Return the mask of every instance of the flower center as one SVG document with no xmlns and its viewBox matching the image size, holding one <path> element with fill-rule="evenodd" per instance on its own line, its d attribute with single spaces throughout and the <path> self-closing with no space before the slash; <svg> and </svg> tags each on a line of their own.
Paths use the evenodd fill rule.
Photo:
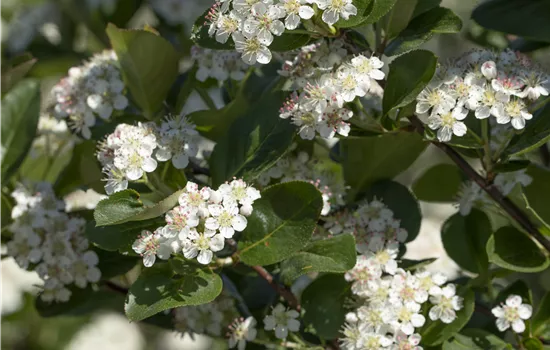
<svg viewBox="0 0 550 350">
<path fill-rule="evenodd" d="M 517 308 L 509 307 L 505 306 L 504 309 L 504 317 L 507 321 L 512 322 L 518 319 L 519 319 L 519 314 Z"/>
<path fill-rule="evenodd" d="M 250 53 L 254 53 L 258 52 L 261 48 L 262 45 L 261 44 L 257 37 L 255 37 L 246 41 L 245 48 L 245 52 Z"/>
<path fill-rule="evenodd" d="M 330 6 L 331 9 L 340 11 L 344 8 L 345 4 L 345 0 L 332 0 Z"/>
<path fill-rule="evenodd" d="M 442 115 L 441 116 L 442 126 L 452 127 L 455 121 L 455 119 L 452 114 L 453 113 L 449 112 Z"/>
<path fill-rule="evenodd" d="M 210 245 L 209 244 L 209 239 L 203 235 L 201 234 L 197 240 L 195 242 L 199 250 L 208 250 Z"/>
<path fill-rule="evenodd" d="M 229 227 L 232 225 L 232 221 L 233 217 L 231 214 L 226 211 L 223 211 L 218 217 L 218 222 L 221 227 Z"/>
<path fill-rule="evenodd" d="M 284 5 L 284 7 L 287 13 L 290 14 L 297 14 L 299 11 L 300 5 L 297 0 L 288 0 Z"/>
</svg>

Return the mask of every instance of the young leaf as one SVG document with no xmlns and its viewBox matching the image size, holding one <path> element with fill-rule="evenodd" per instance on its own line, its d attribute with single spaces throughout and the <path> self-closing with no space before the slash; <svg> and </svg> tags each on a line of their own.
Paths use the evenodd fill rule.
<svg viewBox="0 0 550 350">
<path fill-rule="evenodd" d="M 283 261 L 280 266 L 282 279 L 285 283 L 290 285 L 295 279 L 304 274 L 311 272 L 320 272 L 343 273 L 351 269 L 355 266 L 356 256 L 355 240 L 352 234 L 343 234 L 326 239 L 315 241 L 306 246 L 304 250 Z"/>
<path fill-rule="evenodd" d="M 464 330 L 460 333 L 455 334 L 452 338 L 444 342 L 442 346 L 442 350 L 462 350 L 466 349 L 473 350 L 496 350 L 513 349 L 508 344 L 497 336 L 481 329 L 476 329 L 470 328 Z"/>
<path fill-rule="evenodd" d="M 412 189 L 418 200 L 430 202 L 455 202 L 459 188 L 463 181 L 463 177 L 461 172 L 456 165 L 450 164 L 438 164 L 429 169 L 418 178 L 412 185 Z"/>
<path fill-rule="evenodd" d="M 448 255 L 461 267 L 474 273 L 481 274 L 487 272 L 489 263 L 487 253 L 485 248 L 492 231 L 491 223 L 487 215 L 483 212 L 473 208 L 469 215 L 464 216 L 459 213 L 455 214 L 445 221 L 442 227 L 441 236 L 443 245 Z"/>
<path fill-rule="evenodd" d="M 533 240 L 526 235 L 515 228 L 510 226 L 505 226 L 496 231 L 490 238 L 487 243 L 486 249 L 490 262 L 507 269 L 520 272 L 537 272 L 542 271 L 550 265 L 550 261 Z"/>
<path fill-rule="evenodd" d="M 382 103 L 383 107 L 383 114 L 386 115 L 391 111 L 407 105 L 415 100 L 416 96 L 422 91 L 432 78 L 435 72 L 437 62 L 437 58 L 431 52 L 423 50 L 416 50 L 403 55 L 395 59 L 389 66 L 389 73 L 387 79 Z"/>
<path fill-rule="evenodd" d="M 313 326 L 315 330 L 316 335 L 324 339 L 333 339 L 337 338 L 344 323 L 347 311 L 344 306 L 346 298 L 348 298 L 350 293 L 350 286 L 345 280 L 343 275 L 328 274 L 318 278 L 305 289 L 302 295 L 302 305 L 305 311 L 303 318 L 305 324 Z"/>
<path fill-rule="evenodd" d="M 389 180 L 383 180 L 372 185 L 366 194 L 365 197 L 369 202 L 375 198 L 382 200 L 393 212 L 394 218 L 400 220 L 400 226 L 407 230 L 408 235 L 407 236 L 406 242 L 413 241 L 419 233 L 422 216 L 419 205 L 415 197 L 408 189 L 408 188 L 399 183 Z"/>
<path fill-rule="evenodd" d="M 462 288 L 458 294 L 464 298 L 463 308 L 456 312 L 457 317 L 451 324 L 446 324 L 440 321 L 436 321 L 429 324 L 421 334 L 423 345 L 428 346 L 435 346 L 441 344 L 453 336 L 467 324 L 472 315 L 474 310 L 475 298 L 474 292 L 470 289 Z"/>
<path fill-rule="evenodd" d="M 214 300 L 222 291 L 222 279 L 207 267 L 202 267 L 173 259 L 168 263 L 157 263 L 153 267 L 145 269 L 134 283 L 129 290 L 124 309 L 129 321 L 139 321 L 168 309 L 191 305 L 198 305 L 208 303 Z"/>
<path fill-rule="evenodd" d="M 427 145 L 423 140 L 421 136 L 415 133 L 403 133 L 395 134 L 391 133 L 373 137 L 353 138 L 345 138 L 340 141 L 340 154 L 342 161 L 346 185 L 350 186 L 349 199 L 354 201 L 359 193 L 364 192 L 375 182 L 382 179 L 391 179 L 407 169 L 418 157 L 423 152 Z"/>
<path fill-rule="evenodd" d="M 118 57 L 124 79 L 136 104 L 141 108 L 148 119 L 153 119 L 156 113 L 160 110 L 173 82 L 177 78 L 179 59 L 178 54 L 170 43 L 161 37 L 145 30 L 130 30 L 120 29 L 110 23 L 106 29 L 112 46 Z"/>
<path fill-rule="evenodd" d="M 40 85 L 36 80 L 26 79 L 21 81 L 10 91 L 6 94 L 2 100 L 2 110 L 1 139 L 2 149 L 1 178 L 4 183 L 7 183 L 8 179 L 19 167 L 27 154 L 36 134 L 40 108 Z"/>
<path fill-rule="evenodd" d="M 387 47 L 384 53 L 389 56 L 399 55 L 415 49 L 432 38 L 434 34 L 457 33 L 462 29 L 462 23 L 459 17 L 450 10 L 442 7 L 436 7 L 414 18 L 408 25 Z"/>
<path fill-rule="evenodd" d="M 306 246 L 309 241 L 314 230 L 322 208 L 323 202 L 320 192 L 311 183 L 296 181 L 273 185 L 262 191 L 260 199 L 254 202 L 254 211 L 248 219 L 248 225 L 241 235 L 238 246 L 241 260 L 248 265 L 270 265 L 282 261 Z"/>
<path fill-rule="evenodd" d="M 546 42 L 550 42 L 550 24 L 548 21 L 548 13 L 550 13 L 550 1 L 546 0 L 492 0 L 481 3 L 473 12 L 472 17 L 477 23 L 486 28 L 532 39 Z"/>
</svg>

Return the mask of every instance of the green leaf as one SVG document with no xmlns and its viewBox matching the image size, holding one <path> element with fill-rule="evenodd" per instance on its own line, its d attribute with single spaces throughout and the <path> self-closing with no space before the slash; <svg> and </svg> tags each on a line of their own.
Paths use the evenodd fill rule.
<svg viewBox="0 0 550 350">
<path fill-rule="evenodd" d="M 457 317 L 451 324 L 446 324 L 440 321 L 431 322 L 421 333 L 422 339 L 422 344 L 425 346 L 435 346 L 441 344 L 453 336 L 465 326 L 473 314 L 475 301 L 475 296 L 473 290 L 466 288 L 462 288 L 458 294 L 464 298 L 463 308 L 456 312 Z"/>
<path fill-rule="evenodd" d="M 532 293 L 525 281 L 521 280 L 518 280 L 513 283 L 504 289 L 500 291 L 495 301 L 495 304 L 500 304 L 505 302 L 508 296 L 513 294 L 521 296 L 523 302 L 528 304 L 533 305 Z"/>
<path fill-rule="evenodd" d="M 426 258 L 428 259 L 417 260 L 401 259 L 400 262 L 399 266 L 404 269 L 408 271 L 413 271 L 431 264 L 438 259 L 436 258 Z"/>
<path fill-rule="evenodd" d="M 294 33 L 291 31 L 286 31 L 280 36 L 274 36 L 274 39 L 272 43 L 269 47 L 269 50 L 275 52 L 285 52 L 297 49 L 308 44 L 310 37 L 308 34 Z"/>
<path fill-rule="evenodd" d="M 550 104 L 546 104 L 548 105 L 534 113 L 533 119 L 529 121 L 521 134 L 514 136 L 503 153 L 503 155 L 509 157 L 521 155 L 534 150 L 541 146 L 550 140 Z"/>
<path fill-rule="evenodd" d="M 406 242 L 413 241 L 417 236 L 419 232 L 422 218 L 420 207 L 413 194 L 408 189 L 408 188 L 399 183 L 389 180 L 382 180 L 372 185 L 365 196 L 369 202 L 375 198 L 380 199 L 393 211 L 394 217 L 400 221 L 400 226 L 407 230 L 408 235 L 407 236 Z"/>
<path fill-rule="evenodd" d="M 3 182 L 7 183 L 10 176 L 15 173 L 23 161 L 29 150 L 36 134 L 37 127 L 40 109 L 40 88 L 39 84 L 36 80 L 26 79 L 21 81 L 10 91 L 6 94 L 2 100 L 1 137 L 2 152 L 1 177 Z"/>
<path fill-rule="evenodd" d="M 173 46 L 167 41 L 161 37 L 145 30 L 126 30 L 118 28 L 110 23 L 107 28 L 107 34 L 110 38 L 111 44 L 118 57 L 125 82 L 136 104 L 141 108 L 148 119 L 153 119 L 156 113 L 160 110 L 172 84 L 176 79 L 178 72 L 179 57 Z"/>
<path fill-rule="evenodd" d="M 1 82 L 1 87 L 2 95 L 6 93 L 22 79 L 24 78 L 34 65 L 37 61 L 37 59 L 32 57 L 32 55 L 28 54 L 24 54 L 14 58 L 8 63 L 10 67 L 5 70 L 2 67 Z"/>
<path fill-rule="evenodd" d="M 260 99 L 245 110 L 243 115 L 236 119 L 230 127 L 223 138 L 219 140 L 212 153 L 210 160 L 211 173 L 213 186 L 217 186 L 235 176 L 242 177 L 247 181 L 253 181 L 264 171 L 273 165 L 286 151 L 290 146 L 296 134 L 295 128 L 286 120 L 279 117 L 279 110 L 284 101 L 285 93 L 281 91 L 274 92 L 268 89 Z"/>
<path fill-rule="evenodd" d="M 442 350 L 463 350 L 467 349 L 472 350 L 494 350 L 513 349 L 508 344 L 497 336 L 481 329 L 466 329 L 459 333 L 455 334 L 452 338 L 444 342 L 442 346 Z"/>
<path fill-rule="evenodd" d="M 416 180 L 412 186 L 412 189 L 417 198 L 422 201 L 433 202 L 455 202 L 458 192 L 463 180 L 463 177 L 461 172 L 455 164 L 438 164 L 429 169 Z"/>
<path fill-rule="evenodd" d="M 386 48 L 384 53 L 389 56 L 399 55 L 417 48 L 432 38 L 434 34 L 438 34 L 459 33 L 462 27 L 462 22 L 459 17 L 450 10 L 442 7 L 436 7 L 415 17 L 408 25 Z"/>
<path fill-rule="evenodd" d="M 472 18 L 483 27 L 524 37 L 529 39 L 550 42 L 550 24 L 548 21 L 548 15 L 550 12 L 550 1 L 546 0 L 491 0 L 481 4 L 472 12 Z"/>
<path fill-rule="evenodd" d="M 543 350 L 543 343 L 539 339 L 530 337 L 532 338 L 524 338 L 522 342 L 523 348 L 526 350 Z"/>
<path fill-rule="evenodd" d="M 413 17 L 414 10 L 417 6 L 418 0 L 397 0 L 396 4 L 393 8 L 391 12 L 387 16 L 385 30 L 385 34 L 388 39 L 393 37 L 406 28 L 409 22 Z"/>
<path fill-rule="evenodd" d="M 204 304 L 213 301 L 222 291 L 222 279 L 207 267 L 201 267 L 173 259 L 168 263 L 157 263 L 153 267 L 145 269 L 134 283 L 129 290 L 124 309 L 129 321 L 139 321 L 169 309 L 183 306 Z"/>
<path fill-rule="evenodd" d="M 95 221 L 87 222 L 85 234 L 88 239 L 102 249 L 109 251 L 114 251 L 118 250 L 125 253 L 129 252 L 133 252 L 131 248 L 132 244 L 136 240 L 143 230 L 153 231 L 157 228 L 165 224 L 164 218 L 158 218 L 149 220 L 128 222 L 116 225 L 106 226 L 96 226 Z"/>
<path fill-rule="evenodd" d="M 357 15 L 351 16 L 347 20 L 340 18 L 334 25 L 334 27 L 339 28 L 348 28 L 357 27 L 363 24 L 369 14 L 369 9 L 371 8 L 371 4 L 374 0 L 353 0 L 353 4 L 357 9 Z"/>
<path fill-rule="evenodd" d="M 532 321 L 532 326 L 534 335 L 540 335 L 544 330 L 550 323 L 550 290 L 544 296 L 538 305 L 537 310 L 533 317 Z"/>
<path fill-rule="evenodd" d="M 527 204 L 527 208 L 534 213 L 536 217 L 544 223 L 548 227 L 550 227 L 550 207 L 548 204 L 548 195 L 550 192 L 550 172 L 534 164 L 529 166 L 526 173 L 532 178 L 532 183 L 523 188 L 523 195 Z"/>
<path fill-rule="evenodd" d="M 68 288 L 72 293 L 68 302 L 55 302 L 49 303 L 45 302 L 39 297 L 36 298 L 35 307 L 40 316 L 45 317 L 68 316 L 80 316 L 90 314 L 105 309 L 116 310 L 120 310 L 124 303 L 124 296 L 109 290 L 104 290 L 94 291 L 89 285 L 87 288 L 81 289 L 73 285 Z"/>
<path fill-rule="evenodd" d="M 382 179 L 391 179 L 403 172 L 414 162 L 427 146 L 427 143 L 423 142 L 422 137 L 415 133 L 392 133 L 373 137 L 355 138 L 345 138 L 340 141 L 340 155 L 342 159 L 343 168 L 346 185 L 350 186 L 349 196 L 350 200 L 356 199 L 358 194 L 365 191 L 375 182 Z"/>
<path fill-rule="evenodd" d="M 315 241 L 311 243 L 302 251 L 283 261 L 280 267 L 282 280 L 289 285 L 298 277 L 307 273 L 316 272 L 344 273 L 354 267 L 356 262 L 356 255 L 355 240 L 352 234 L 343 234 L 326 239 Z"/>
<path fill-rule="evenodd" d="M 436 67 L 437 59 L 431 52 L 423 50 L 417 50 L 403 55 L 395 59 L 389 66 L 389 73 L 387 79 L 382 103 L 383 107 L 383 114 L 386 115 L 393 110 L 405 106 L 414 101 L 417 96 L 426 86 L 430 81 L 434 74 Z"/>
<path fill-rule="evenodd" d="M 139 221 L 146 220 L 158 217 L 170 210 L 177 204 L 179 195 L 185 191 L 185 189 L 179 190 L 153 206 L 144 206 L 143 202 L 139 199 L 140 197 L 139 193 L 131 189 L 127 189 L 116 193 L 98 203 L 94 212 L 94 217 L 97 226 L 107 226 L 120 224 L 131 221 Z"/>
<path fill-rule="evenodd" d="M 544 254 L 534 241 L 530 239 L 527 235 L 521 232 L 515 228 L 510 226 L 505 226 L 496 231 L 488 240 L 486 248 L 489 259 L 489 261 L 499 266 L 510 270 L 529 273 L 542 271 L 550 265 L 550 260 Z"/>
<path fill-rule="evenodd" d="M 367 9 L 366 14 L 366 18 L 361 24 L 363 25 L 372 24 L 377 22 L 393 8 L 397 0 L 373 0 L 370 5 Z"/>
<path fill-rule="evenodd" d="M 101 193 L 104 187 L 102 180 L 103 176 L 95 155 L 96 149 L 95 141 L 87 140 L 74 147 L 70 161 L 61 173 L 54 186 L 56 193 L 61 196 L 69 193 L 78 188 L 92 188 L 96 191 Z"/>
<path fill-rule="evenodd" d="M 306 325 L 311 325 L 315 330 L 316 335 L 324 339 L 333 339 L 337 338 L 344 323 L 347 311 L 344 306 L 346 300 L 350 294 L 350 287 L 342 275 L 335 275 L 329 274 L 320 277 L 311 283 L 304 291 L 301 298 L 304 311 L 303 320 Z"/>
<path fill-rule="evenodd" d="M 120 254 L 116 252 L 111 252 L 100 249 L 94 249 L 99 258 L 99 261 L 97 266 L 101 272 L 101 276 L 102 280 L 108 280 L 115 277 L 122 275 L 134 268 L 141 259 L 135 256 L 129 256 Z"/>
<path fill-rule="evenodd" d="M 442 227 L 441 236 L 443 245 L 447 253 L 460 267 L 473 273 L 482 274 L 486 273 L 489 265 L 487 253 L 485 248 L 492 231 L 491 223 L 487 215 L 483 212 L 473 208 L 469 215 L 464 216 L 459 213 L 455 214 L 445 221 Z"/>
<path fill-rule="evenodd" d="M 527 168 L 531 163 L 529 160 L 511 160 L 506 162 L 497 164 L 493 167 L 493 171 L 500 173 L 513 172 Z"/>
<path fill-rule="evenodd" d="M 413 14 L 413 18 L 434 8 L 439 6 L 442 0 L 422 0 L 418 2 L 416 6 Z"/>
<path fill-rule="evenodd" d="M 320 192 L 311 183 L 296 181 L 271 186 L 262 191 L 260 199 L 254 202 L 254 211 L 248 219 L 248 225 L 241 235 L 238 246 L 241 260 L 248 265 L 270 265 L 281 261 L 289 257 L 306 246 L 309 241 L 314 230 L 322 208 L 323 202 Z"/>
</svg>

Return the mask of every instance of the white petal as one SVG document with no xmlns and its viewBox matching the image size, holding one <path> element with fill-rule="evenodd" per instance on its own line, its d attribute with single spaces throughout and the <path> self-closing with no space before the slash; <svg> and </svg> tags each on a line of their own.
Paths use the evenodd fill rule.
<svg viewBox="0 0 550 350">
<path fill-rule="evenodd" d="M 310 19 L 314 14 L 314 10 L 309 6 L 301 6 L 299 9 L 299 16 L 303 19 Z"/>
<path fill-rule="evenodd" d="M 247 219 L 243 216 L 241 215 L 237 215 L 233 218 L 232 222 L 232 226 L 236 231 L 240 232 L 246 228 L 247 224 Z"/>
<path fill-rule="evenodd" d="M 143 161 L 142 165 L 142 169 L 147 172 L 153 172 L 157 167 L 157 161 L 152 158 L 145 158 Z"/>
<path fill-rule="evenodd" d="M 517 333 L 523 333 L 525 330 L 525 323 L 521 320 L 516 320 L 512 322 L 512 329 Z"/>
<path fill-rule="evenodd" d="M 202 250 L 199 254 L 197 258 L 198 262 L 205 265 L 209 264 L 212 261 L 213 253 L 211 250 Z"/>
<path fill-rule="evenodd" d="M 519 315 L 522 319 L 528 319 L 531 317 L 532 313 L 532 306 L 527 304 L 523 304 L 518 307 L 518 311 Z"/>
</svg>

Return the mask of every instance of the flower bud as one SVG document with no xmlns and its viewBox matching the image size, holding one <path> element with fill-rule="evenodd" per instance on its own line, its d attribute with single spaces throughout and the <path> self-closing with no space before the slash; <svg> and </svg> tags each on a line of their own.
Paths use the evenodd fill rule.
<svg viewBox="0 0 550 350">
<path fill-rule="evenodd" d="M 487 61 L 482 64 L 481 69 L 482 74 L 488 79 L 495 79 L 497 75 L 497 71 L 495 62 L 491 61 Z"/>
</svg>

